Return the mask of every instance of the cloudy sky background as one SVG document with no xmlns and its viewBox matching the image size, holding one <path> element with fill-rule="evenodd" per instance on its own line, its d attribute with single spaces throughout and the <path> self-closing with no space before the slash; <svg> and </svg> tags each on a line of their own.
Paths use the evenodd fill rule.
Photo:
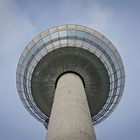
<svg viewBox="0 0 140 140">
<path fill-rule="evenodd" d="M 100 124 L 95 127 L 96 134 L 98 140 L 136 140 L 140 139 L 140 81 L 140 48 L 139 44 L 140 38 L 140 4 L 139 0 L 99 0 L 0 0 L 0 76 L 0 139 L 3 140 L 43 140 L 46 134 L 46 131 L 42 124 L 35 120 L 25 109 L 18 96 L 16 88 L 16 67 L 20 56 L 23 50 L 30 40 L 45 29 L 61 24 L 68 23 L 73 23 L 80 24 L 91 27 L 102 33 L 113 42 L 122 57 L 124 63 L 126 74 L 126 84 L 124 94 L 119 105 L 110 117 Z"/>
</svg>

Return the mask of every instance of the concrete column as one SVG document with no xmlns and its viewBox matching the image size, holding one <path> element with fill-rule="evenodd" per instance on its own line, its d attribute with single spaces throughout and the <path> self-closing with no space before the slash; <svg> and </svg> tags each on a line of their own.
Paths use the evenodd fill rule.
<svg viewBox="0 0 140 140">
<path fill-rule="evenodd" d="M 62 75 L 58 81 L 55 93 L 55 95 L 52 110 L 48 127 L 46 138 L 46 140 L 96 140 L 96 138 L 94 130 L 92 124 L 91 117 L 89 109 L 85 92 L 84 87 L 82 81 L 78 75 L 72 73 L 69 73 Z"/>
</svg>

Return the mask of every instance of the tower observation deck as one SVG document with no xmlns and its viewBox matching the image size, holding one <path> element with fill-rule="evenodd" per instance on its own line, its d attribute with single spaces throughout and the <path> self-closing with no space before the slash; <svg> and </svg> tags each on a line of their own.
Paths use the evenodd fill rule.
<svg viewBox="0 0 140 140">
<path fill-rule="evenodd" d="M 29 113 L 46 126 L 47 130 L 46 140 L 94 140 L 96 139 L 93 126 L 99 123 L 105 119 L 114 111 L 120 100 L 124 90 L 125 76 L 124 67 L 120 55 L 114 46 L 106 37 L 95 30 L 84 26 L 72 24 L 68 24 L 64 25 L 60 25 L 42 32 L 31 41 L 24 50 L 19 60 L 16 75 L 16 79 L 17 89 L 21 100 L 25 107 L 29 112 Z"/>
</svg>

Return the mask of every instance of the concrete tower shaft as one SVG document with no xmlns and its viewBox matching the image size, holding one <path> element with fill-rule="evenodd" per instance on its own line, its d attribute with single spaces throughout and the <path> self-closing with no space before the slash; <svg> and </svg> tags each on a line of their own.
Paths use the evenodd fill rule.
<svg viewBox="0 0 140 140">
<path fill-rule="evenodd" d="M 62 75 L 59 80 L 58 80 L 53 103 L 51 114 L 48 127 L 48 131 L 46 136 L 46 140 L 96 140 L 96 139 L 92 123 L 91 116 L 84 87 L 81 78 L 77 75 L 72 73 L 69 73 Z"/>
</svg>

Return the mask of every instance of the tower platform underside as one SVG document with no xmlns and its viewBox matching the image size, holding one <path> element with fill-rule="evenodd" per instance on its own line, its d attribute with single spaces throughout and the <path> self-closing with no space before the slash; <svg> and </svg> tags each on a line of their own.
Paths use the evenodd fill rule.
<svg viewBox="0 0 140 140">
<path fill-rule="evenodd" d="M 114 110 L 118 104 L 121 98 L 123 92 L 125 80 L 125 76 L 124 67 L 120 56 L 118 52 L 114 46 L 106 37 L 95 30 L 84 26 L 71 24 L 66 24 L 52 28 L 41 33 L 32 40 L 27 46 L 24 50 L 20 58 L 17 69 L 16 78 L 16 82 L 19 95 L 21 100 L 25 107 L 29 112 L 33 116 L 47 127 L 50 118 L 55 92 L 59 79 L 60 78 L 67 73 L 73 73 L 78 75 L 83 83 L 85 91 L 93 125 L 98 124 L 109 116 Z"/>
<path fill-rule="evenodd" d="M 32 95 L 37 105 L 40 109 L 45 115 L 50 117 L 51 110 L 53 102 L 56 85 L 58 80 L 60 76 L 66 73 L 72 72 L 78 74 L 81 78 L 84 84 L 85 88 L 85 90 L 91 114 L 92 117 L 99 112 L 105 103 L 109 95 L 109 77 L 106 69 L 104 65 L 95 55 L 88 51 L 81 48 L 71 47 L 63 47 L 65 48 L 60 48 L 48 53 L 47 55 L 42 58 L 35 68 L 32 77 L 31 85 Z"/>
</svg>

